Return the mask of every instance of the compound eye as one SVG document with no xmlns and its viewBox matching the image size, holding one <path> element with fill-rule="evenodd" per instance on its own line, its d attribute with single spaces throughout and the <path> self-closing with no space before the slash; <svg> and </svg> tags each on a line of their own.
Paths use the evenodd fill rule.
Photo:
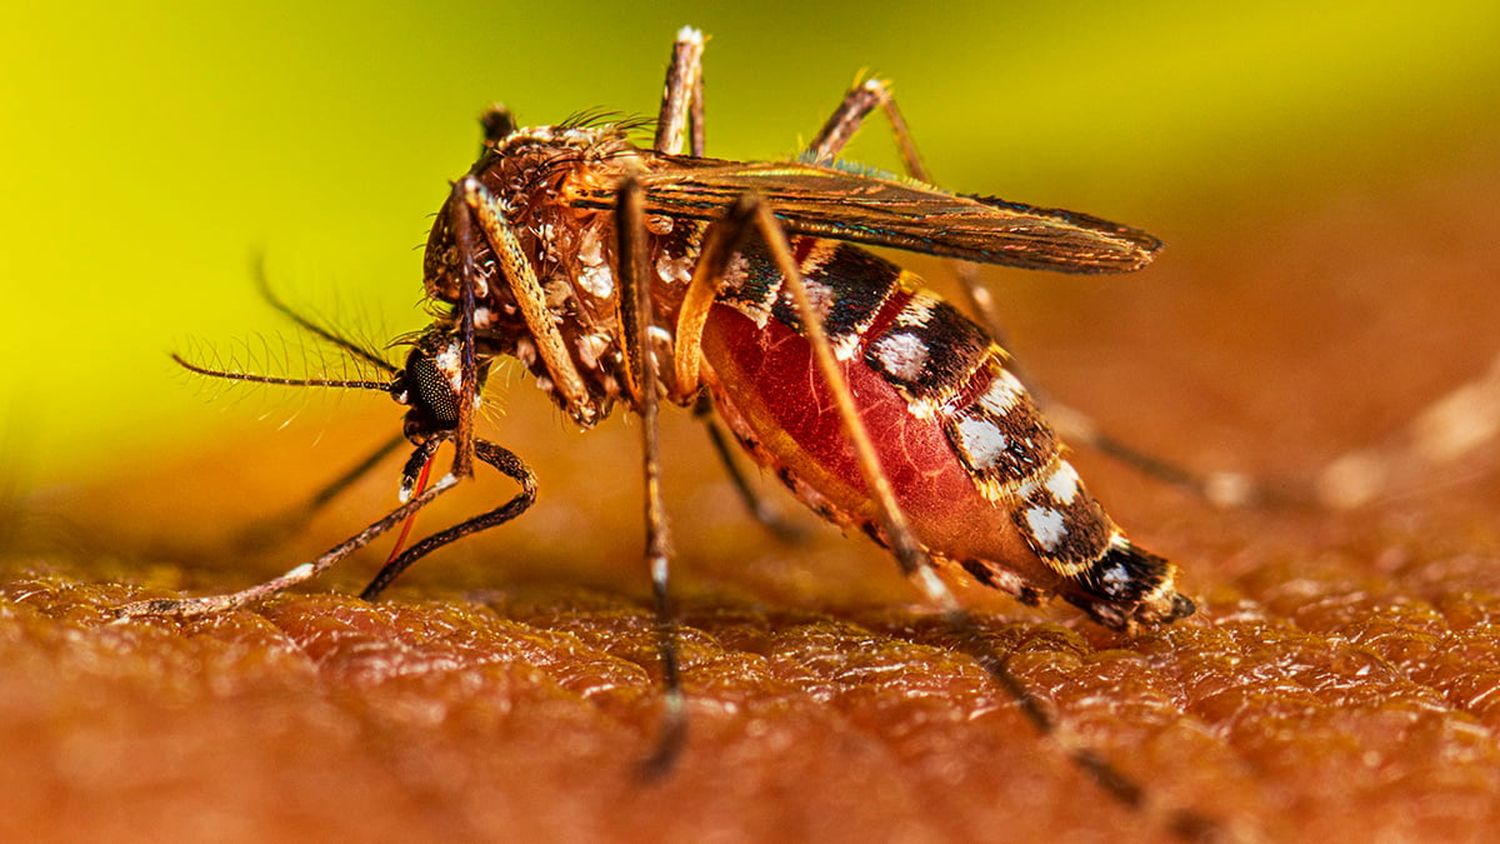
<svg viewBox="0 0 1500 844">
<path fill-rule="evenodd" d="M 415 356 L 408 363 L 406 374 L 408 378 L 415 381 L 416 389 L 415 404 L 425 410 L 435 422 L 456 424 L 458 417 L 458 400 L 448 376 L 433 357 Z"/>
</svg>

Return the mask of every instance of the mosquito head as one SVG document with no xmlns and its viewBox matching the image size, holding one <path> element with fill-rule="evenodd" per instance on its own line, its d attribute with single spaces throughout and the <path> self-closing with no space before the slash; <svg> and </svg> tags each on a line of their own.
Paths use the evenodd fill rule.
<svg viewBox="0 0 1500 844">
<path fill-rule="evenodd" d="M 405 430 L 409 439 L 419 442 L 435 433 L 454 429 L 458 423 L 462 389 L 462 360 L 458 338 L 447 331 L 431 331 L 419 337 L 408 355 L 404 367 L 395 373 L 387 389 L 395 401 L 410 408 L 406 415 Z M 482 387 L 488 368 L 488 359 L 481 359 L 478 365 L 475 395 L 472 400 L 476 406 L 479 402 L 478 388 Z"/>
</svg>

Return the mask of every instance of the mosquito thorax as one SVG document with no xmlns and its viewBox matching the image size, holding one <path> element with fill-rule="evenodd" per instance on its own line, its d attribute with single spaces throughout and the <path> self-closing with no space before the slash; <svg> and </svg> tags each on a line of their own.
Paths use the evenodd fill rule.
<svg viewBox="0 0 1500 844">
<path fill-rule="evenodd" d="M 461 278 L 470 273 L 475 295 L 474 327 L 479 337 L 494 354 L 514 355 L 533 376 L 536 384 L 583 428 L 604 419 L 621 396 L 625 379 L 623 349 L 618 320 L 618 280 L 614 275 L 616 239 L 611 210 L 579 207 L 566 200 L 581 186 L 612 185 L 639 166 L 639 151 L 627 142 L 625 126 L 576 123 L 514 129 L 497 138 L 491 134 L 507 128 L 503 115 L 496 113 L 495 125 L 485 122 L 486 150 L 458 185 L 477 185 L 492 214 L 514 240 L 514 249 L 502 251 L 513 263 L 508 271 L 489 235 L 479 235 L 467 252 L 458 245 L 452 227 L 457 203 L 477 201 L 460 190 L 450 193 L 431 230 L 424 257 L 424 284 L 430 297 L 457 310 L 460 306 Z M 566 378 L 547 366 L 515 292 L 528 287 L 515 263 L 519 258 L 538 286 L 577 376 Z"/>
</svg>

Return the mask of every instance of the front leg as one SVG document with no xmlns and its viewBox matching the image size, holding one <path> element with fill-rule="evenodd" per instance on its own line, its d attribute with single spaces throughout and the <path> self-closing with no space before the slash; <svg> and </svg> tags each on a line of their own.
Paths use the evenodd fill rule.
<svg viewBox="0 0 1500 844">
<path fill-rule="evenodd" d="M 546 293 L 526 252 L 506 216 L 500 202 L 475 178 L 471 176 L 457 182 L 449 205 L 465 208 L 499 260 L 502 279 L 510 288 L 538 354 L 569 414 L 582 425 L 587 426 L 597 421 L 597 412 L 547 301 Z M 464 284 L 460 293 L 468 327 L 466 341 L 469 355 L 473 353 L 473 298 L 487 293 L 475 284 Z M 455 227 L 455 238 L 465 266 L 472 267 L 472 257 L 478 247 L 472 238 L 467 242 L 458 237 Z M 455 215 L 454 224 L 463 219 L 467 226 L 466 214 Z M 471 413 L 473 393 L 468 393 L 468 406 Z"/>
<path fill-rule="evenodd" d="M 153 599 L 131 603 L 116 610 L 121 618 L 148 615 L 167 615 L 190 617 L 225 612 L 259 601 L 312 579 L 397 525 L 455 486 L 459 479 L 450 472 L 423 492 L 396 508 L 361 531 L 313 560 L 295 567 L 278 577 L 233 593 L 199 597 L 171 599 Z M 424 453 L 425 446 L 418 446 L 417 453 Z"/>
<path fill-rule="evenodd" d="M 474 441 L 475 454 L 478 460 L 494 468 L 517 483 L 522 489 L 505 503 L 424 538 L 387 562 L 360 594 L 362 599 L 374 601 L 402 573 L 415 562 L 436 550 L 463 537 L 500 525 L 521 515 L 534 503 L 537 491 L 536 477 L 530 467 L 510 450 L 477 437 Z M 414 455 L 406 470 L 403 489 L 410 489 L 410 479 L 419 464 L 418 456 Z"/>
</svg>

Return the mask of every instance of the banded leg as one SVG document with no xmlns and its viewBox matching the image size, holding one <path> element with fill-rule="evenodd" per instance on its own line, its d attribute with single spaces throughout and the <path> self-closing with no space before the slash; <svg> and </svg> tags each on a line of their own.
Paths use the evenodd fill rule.
<svg viewBox="0 0 1500 844">
<path fill-rule="evenodd" d="M 1216 505 L 1226 507 L 1241 506 L 1273 496 L 1270 492 L 1254 489 L 1248 477 L 1235 473 L 1198 473 L 1146 454 L 1099 430 L 1092 419 L 1080 411 L 1051 400 L 1012 360 L 1007 366 L 1027 387 L 1066 440 L 1094 449 L 1160 481 L 1185 489 Z M 832 161 L 854 136 L 867 116 L 878 107 L 886 116 L 908 176 L 928 184 L 932 181 L 886 81 L 873 77 L 849 90 L 840 104 L 809 145 L 806 153 L 817 161 Z M 1002 346 L 1007 345 L 994 301 L 975 264 L 951 261 L 970 309 L 981 326 Z"/>
<path fill-rule="evenodd" d="M 475 457 L 518 483 L 522 490 L 503 505 L 475 516 L 424 538 L 384 565 L 360 594 L 364 600 L 374 601 L 397 577 L 418 560 L 438 549 L 459 539 L 510 521 L 525 512 L 535 502 L 537 487 L 535 474 L 517 455 L 505 448 L 477 437 L 473 442 Z M 408 464 L 406 478 L 410 479 L 425 461 L 418 459 L 419 451 Z M 407 480 L 402 486 L 409 491 L 411 484 Z"/>
<path fill-rule="evenodd" d="M 457 422 L 454 439 L 455 453 L 451 473 L 458 478 L 472 477 L 475 451 L 474 419 L 479 389 L 474 321 L 478 280 L 472 257 L 478 250 L 478 236 L 473 227 L 474 216 L 481 211 L 470 207 L 474 180 L 467 178 L 454 185 L 452 198 L 446 205 L 458 255 L 459 301 L 457 310 L 460 363 L 460 379 L 457 407 Z"/>
<path fill-rule="evenodd" d="M 1500 355 L 1495 356 L 1487 372 L 1458 386 L 1429 404 L 1398 436 L 1379 446 L 1351 451 L 1330 462 L 1314 478 L 1316 500 L 1328 509 L 1350 510 L 1395 492 L 1409 493 L 1431 487 L 1445 469 L 1468 459 L 1500 437 Z M 1476 474 L 1488 471 L 1481 465 Z"/>
<path fill-rule="evenodd" d="M 1216 823 L 1195 813 L 1158 807 L 1148 801 L 1142 787 L 1092 750 L 1048 713 L 1040 701 L 1015 677 L 984 636 L 973 616 L 963 608 L 934 570 L 926 550 L 912 532 L 875 451 L 819 315 L 814 308 L 787 239 L 768 206 L 758 195 L 744 195 L 708 233 L 679 320 L 677 355 L 679 389 L 686 389 L 698 382 L 681 380 L 684 373 L 697 374 L 699 367 L 682 359 L 683 354 L 702 354 L 698 339 L 716 288 L 739 243 L 752 227 L 758 232 L 784 280 L 783 290 L 790 294 L 821 377 L 832 396 L 863 477 L 878 506 L 880 527 L 902 571 L 922 592 L 955 637 L 1017 703 L 1023 715 L 1041 737 L 1051 742 L 1113 799 L 1130 808 L 1159 815 L 1174 832 L 1186 838 L 1205 838 L 1217 829 Z"/>
<path fill-rule="evenodd" d="M 311 561 L 302 564 L 271 580 L 229 594 L 175 599 L 154 599 L 127 604 L 117 610 L 120 617 L 148 615 L 169 615 L 188 617 L 224 612 L 260 601 L 282 591 L 310 580 L 391 529 L 457 485 L 458 478 L 450 472 L 423 492 L 374 522 L 358 533 Z"/>
<path fill-rule="evenodd" d="M 279 577 L 236 592 L 222 595 L 175 599 L 154 599 L 132 603 L 118 609 L 119 616 L 166 615 L 189 617 L 224 612 L 257 602 L 314 578 L 349 555 L 395 527 L 458 484 L 458 478 L 450 472 L 421 493 L 314 560 L 295 567 Z M 455 540 L 511 520 L 526 510 L 535 499 L 536 485 L 534 474 L 519 458 L 507 449 L 483 440 L 474 442 L 477 458 L 519 483 L 522 490 L 505 504 L 424 538 L 382 569 L 361 595 L 371 601 L 402 572 L 418 559 Z M 444 439 L 434 438 L 416 448 L 407 464 L 402 488 L 409 490 L 413 466 L 421 467 Z"/>
<path fill-rule="evenodd" d="M 691 27 L 683 27 L 677 35 L 666 79 L 653 147 L 655 152 L 676 155 L 682 154 L 685 132 L 690 133 L 690 150 L 693 157 L 703 157 L 705 145 L 702 61 L 704 37 L 701 31 Z"/>
<path fill-rule="evenodd" d="M 460 327 L 465 339 L 465 372 L 473 365 L 473 314 L 475 297 L 486 293 L 473 273 L 472 257 L 477 248 L 470 216 L 497 257 L 504 282 L 509 285 L 542 362 L 572 416 L 583 425 L 593 424 L 596 415 L 585 384 L 548 306 L 545 293 L 532 264 L 499 203 L 476 178 L 466 177 L 455 184 L 448 208 L 466 279 L 475 279 L 474 283 L 465 282 L 460 292 L 462 321 Z M 472 419 L 475 391 L 467 389 L 476 381 L 465 379 L 465 394 L 468 400 L 460 403 L 460 422 Z"/>
<path fill-rule="evenodd" d="M 623 332 L 635 342 L 627 344 L 627 357 L 639 390 L 638 400 L 642 421 L 646 543 L 645 552 L 651 576 L 660 656 L 663 671 L 664 703 L 661 726 L 655 747 L 642 766 L 646 777 L 655 778 L 667 773 L 674 765 L 686 740 L 687 720 L 678 662 L 676 620 L 669 593 L 669 569 L 672 550 L 669 527 L 661 495 L 659 411 L 657 364 L 648 339 L 653 307 L 647 267 L 647 239 L 642 189 L 633 179 L 620 186 L 616 211 L 620 299 L 631 306 L 622 308 Z"/>
</svg>

